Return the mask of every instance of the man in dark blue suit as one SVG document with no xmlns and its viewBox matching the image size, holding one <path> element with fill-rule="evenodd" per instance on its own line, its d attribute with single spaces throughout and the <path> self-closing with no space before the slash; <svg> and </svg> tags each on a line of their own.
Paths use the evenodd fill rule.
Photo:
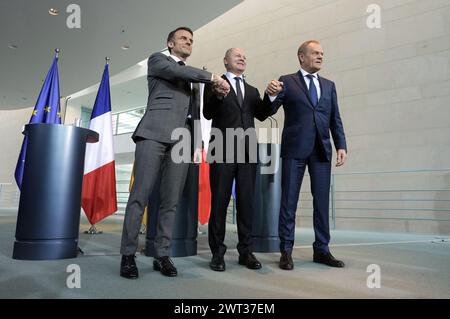
<svg viewBox="0 0 450 319">
<path fill-rule="evenodd" d="M 329 223 L 329 195 L 331 172 L 332 147 L 330 140 L 330 131 L 337 151 L 337 158 L 336 167 L 344 164 L 347 154 L 346 140 L 338 106 L 335 84 L 330 80 L 320 77 L 317 73 L 321 68 L 323 60 L 323 49 L 318 41 L 313 40 L 303 43 L 298 50 L 298 57 L 300 64 L 300 69 L 297 73 L 281 76 L 278 81 L 272 80 L 265 91 L 272 102 L 272 111 L 274 115 L 282 104 L 284 107 L 285 117 L 281 148 L 282 166 L 282 190 L 279 223 L 280 248 L 281 256 L 279 265 L 281 269 L 290 270 L 294 268 L 292 256 L 295 234 L 295 219 L 300 189 L 306 166 L 307 165 L 311 180 L 311 191 L 313 198 L 313 220 L 315 236 L 313 261 L 333 267 L 344 267 L 344 263 L 334 258 L 330 252 L 328 245 L 330 240 Z"/>
</svg>

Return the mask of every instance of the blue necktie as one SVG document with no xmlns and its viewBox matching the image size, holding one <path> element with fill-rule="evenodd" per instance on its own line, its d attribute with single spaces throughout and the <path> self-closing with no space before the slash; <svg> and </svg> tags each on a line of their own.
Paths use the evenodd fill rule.
<svg viewBox="0 0 450 319">
<path fill-rule="evenodd" d="M 306 75 L 306 77 L 308 77 L 310 81 L 309 86 L 309 94 L 314 107 L 317 105 L 318 101 L 318 96 L 316 87 L 313 78 L 314 80 L 314 76 L 310 74 Z"/>
<path fill-rule="evenodd" d="M 188 109 L 187 118 L 190 119 L 193 117 L 193 113 L 192 96 L 192 91 L 190 95 L 190 100 Z M 186 65 L 184 61 L 178 61 L 177 63 L 182 66 L 184 66 Z M 191 87 L 189 82 L 187 82 L 188 86 L 189 86 L 189 90 L 191 91 Z"/>
</svg>

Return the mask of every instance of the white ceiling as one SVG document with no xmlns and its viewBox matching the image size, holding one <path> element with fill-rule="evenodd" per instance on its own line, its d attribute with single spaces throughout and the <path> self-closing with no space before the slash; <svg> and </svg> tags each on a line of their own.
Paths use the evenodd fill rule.
<svg viewBox="0 0 450 319">
<path fill-rule="evenodd" d="M 145 104 L 147 91 L 145 77 L 125 81 L 120 72 L 141 72 L 137 63 L 145 59 L 153 52 L 163 49 L 168 32 L 179 26 L 186 25 L 194 30 L 199 28 L 241 2 L 243 0 L 128 0 L 0 0 L 0 109 L 14 109 L 33 107 L 54 55 L 54 48 L 59 48 L 61 52 L 58 64 L 61 96 L 68 96 L 94 85 L 100 81 L 106 56 L 111 57 L 110 66 L 111 85 L 122 82 L 111 89 L 112 93 L 113 111 L 125 109 Z M 65 23 L 70 14 L 65 11 L 70 3 L 77 3 L 81 9 L 81 29 L 69 29 Z M 80 103 L 92 104 L 96 94 L 92 92 L 93 98 L 79 96 Z M 57 16 L 52 16 L 47 13 L 50 8 L 57 8 L 61 13 Z M 17 50 L 10 49 L 7 45 L 17 45 Z M 128 45 L 130 50 L 121 50 L 122 45 Z"/>
</svg>

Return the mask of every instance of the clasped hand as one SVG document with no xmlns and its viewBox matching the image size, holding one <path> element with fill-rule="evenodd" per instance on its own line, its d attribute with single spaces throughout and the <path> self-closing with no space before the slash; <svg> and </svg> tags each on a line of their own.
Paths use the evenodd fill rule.
<svg viewBox="0 0 450 319">
<path fill-rule="evenodd" d="M 275 96 L 279 94 L 283 89 L 283 82 L 278 81 L 276 80 L 271 80 L 267 86 L 266 91 L 266 93 L 270 96 Z"/>
<path fill-rule="evenodd" d="M 212 88 L 215 94 L 220 97 L 225 97 L 230 91 L 230 86 L 228 82 L 226 80 L 219 76 L 214 75 L 212 83 Z"/>
</svg>

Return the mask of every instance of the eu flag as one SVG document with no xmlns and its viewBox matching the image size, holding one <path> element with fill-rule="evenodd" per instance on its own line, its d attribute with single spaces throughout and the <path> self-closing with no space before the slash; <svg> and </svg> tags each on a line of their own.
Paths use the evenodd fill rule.
<svg viewBox="0 0 450 319">
<path fill-rule="evenodd" d="M 29 123 L 29 124 L 38 123 L 61 124 L 59 89 L 58 70 L 57 65 L 58 57 L 56 55 L 49 71 L 45 79 L 43 86 L 41 90 L 31 117 Z M 17 164 L 15 172 L 15 179 L 20 190 L 21 188 L 25 162 L 27 143 L 27 136 L 25 136 L 22 145 Z"/>
</svg>

